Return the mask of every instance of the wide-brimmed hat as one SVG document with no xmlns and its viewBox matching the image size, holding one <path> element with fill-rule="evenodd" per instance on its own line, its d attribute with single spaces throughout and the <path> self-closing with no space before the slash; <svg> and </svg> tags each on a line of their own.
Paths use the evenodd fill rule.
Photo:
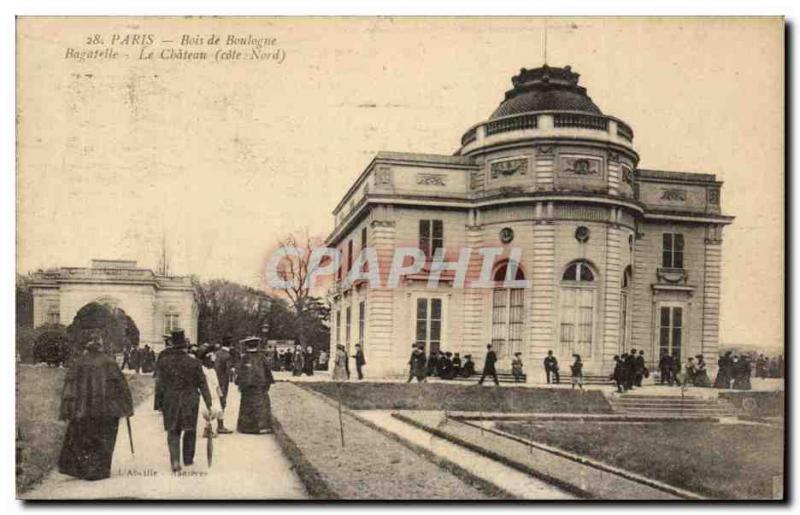
<svg viewBox="0 0 800 515">
<path fill-rule="evenodd" d="M 215 350 L 213 346 L 207 345 L 201 345 L 197 352 L 198 359 L 202 360 L 207 357 L 214 355 Z"/>
<path fill-rule="evenodd" d="M 222 345 L 225 346 L 230 346 L 233 342 L 233 338 L 229 335 L 225 335 L 227 336 L 223 336 L 222 341 Z"/>
<path fill-rule="evenodd" d="M 172 345 L 172 347 L 177 348 L 186 348 L 187 344 L 184 331 L 182 330 L 175 330 L 171 332 L 170 338 Z"/>
<path fill-rule="evenodd" d="M 247 351 L 253 351 L 257 350 L 260 342 L 260 338 L 255 336 L 249 336 L 239 341 L 244 344 Z"/>
</svg>

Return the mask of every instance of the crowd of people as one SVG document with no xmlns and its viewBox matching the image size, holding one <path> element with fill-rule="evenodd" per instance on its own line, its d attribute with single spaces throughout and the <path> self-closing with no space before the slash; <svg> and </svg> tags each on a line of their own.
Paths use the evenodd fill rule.
<svg viewBox="0 0 800 515">
<path fill-rule="evenodd" d="M 120 367 L 123 371 L 126 367 L 136 373 L 150 373 L 154 371 L 156 355 L 152 348 L 146 344 L 141 349 L 137 343 L 125 348 L 122 355 L 122 362 Z"/>
<path fill-rule="evenodd" d="M 784 359 L 782 355 L 770 358 L 761 353 L 755 361 L 755 376 L 762 379 L 769 378 L 780 378 L 784 377 Z"/>
<path fill-rule="evenodd" d="M 173 331 L 165 341 L 165 348 L 156 358 L 153 371 L 155 382 L 154 409 L 162 413 L 170 464 L 173 472 L 180 472 L 184 466 L 193 466 L 198 430 L 207 439 L 234 432 L 225 426 L 224 417 L 230 384 L 238 385 L 241 396 L 236 432 L 252 434 L 272 433 L 269 388 L 273 382 L 271 357 L 260 350 L 260 338 L 252 337 L 242 341 L 245 350 L 242 354 L 233 346 L 231 336 L 216 344 L 191 345 L 183 331 Z M 101 332 L 95 329 L 86 336 L 81 353 L 67 373 L 62 394 L 60 419 L 68 422 L 66 435 L 58 463 L 60 472 L 82 479 L 93 480 L 108 478 L 120 419 L 133 415 L 132 396 L 128 385 L 116 360 L 105 351 Z M 130 349 L 123 364 L 137 370 L 137 358 L 141 356 L 140 370 L 147 359 L 145 350 Z"/>
<path fill-rule="evenodd" d="M 446 380 L 452 380 L 458 377 L 467 378 L 475 376 L 475 365 L 470 354 L 465 354 L 463 359 L 459 353 L 454 353 L 439 349 L 433 350 L 426 357 L 424 344 L 416 343 L 412 345 L 412 352 L 408 361 L 409 371 L 407 383 L 416 378 L 418 382 L 426 382 L 428 378 L 434 377 Z"/>
<path fill-rule="evenodd" d="M 313 376 L 315 371 L 326 370 L 328 366 L 328 353 L 322 349 L 318 354 L 310 344 L 304 350 L 301 344 L 297 343 L 293 348 L 273 348 L 269 354 L 272 371 L 285 371 L 292 372 L 293 376 L 299 376 L 304 375 Z"/>
</svg>

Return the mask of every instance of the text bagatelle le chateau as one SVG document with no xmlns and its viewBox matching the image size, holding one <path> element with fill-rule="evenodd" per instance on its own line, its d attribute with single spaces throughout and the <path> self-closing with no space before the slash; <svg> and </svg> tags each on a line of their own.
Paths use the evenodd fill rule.
<svg viewBox="0 0 800 515">
<path fill-rule="evenodd" d="M 285 50 L 278 46 L 278 38 L 271 36 L 258 36 L 250 34 L 182 34 L 176 37 L 159 37 L 153 33 L 135 34 L 112 33 L 108 34 L 88 34 L 80 47 L 66 47 L 65 58 L 83 62 L 89 60 L 110 60 L 129 59 L 145 61 L 149 60 L 188 61 L 269 61 L 281 63 L 285 60 L 286 54 Z"/>
</svg>

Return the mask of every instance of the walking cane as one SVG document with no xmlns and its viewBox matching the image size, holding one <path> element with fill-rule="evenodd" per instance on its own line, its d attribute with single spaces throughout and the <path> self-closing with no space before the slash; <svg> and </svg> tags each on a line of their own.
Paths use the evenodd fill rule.
<svg viewBox="0 0 800 515">
<path fill-rule="evenodd" d="M 337 383 L 338 396 L 338 414 L 340 426 L 340 432 L 342 449 L 345 447 L 345 443 L 343 425 L 342 409 L 341 392 L 341 387 L 340 383 Z"/>
<path fill-rule="evenodd" d="M 135 456 L 133 439 L 131 426 L 130 417 L 126 417 L 126 422 L 129 439 L 130 448 L 132 456 Z"/>
</svg>

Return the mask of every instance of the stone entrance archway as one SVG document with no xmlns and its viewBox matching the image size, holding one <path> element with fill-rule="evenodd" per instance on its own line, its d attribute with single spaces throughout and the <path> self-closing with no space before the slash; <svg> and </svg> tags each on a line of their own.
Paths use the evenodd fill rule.
<svg viewBox="0 0 800 515">
<path fill-rule="evenodd" d="M 121 310 L 132 319 L 139 332 L 139 343 L 159 350 L 163 346 L 163 335 L 173 328 L 182 328 L 190 340 L 197 341 L 197 324 L 198 310 L 193 286 L 189 277 L 159 275 L 148 269 L 137 268 L 135 261 L 94 260 L 90 268 L 76 268 L 64 267 L 32 274 L 31 287 L 34 299 L 34 326 L 56 322 L 69 325 L 84 307 L 93 303 Z"/>
</svg>

